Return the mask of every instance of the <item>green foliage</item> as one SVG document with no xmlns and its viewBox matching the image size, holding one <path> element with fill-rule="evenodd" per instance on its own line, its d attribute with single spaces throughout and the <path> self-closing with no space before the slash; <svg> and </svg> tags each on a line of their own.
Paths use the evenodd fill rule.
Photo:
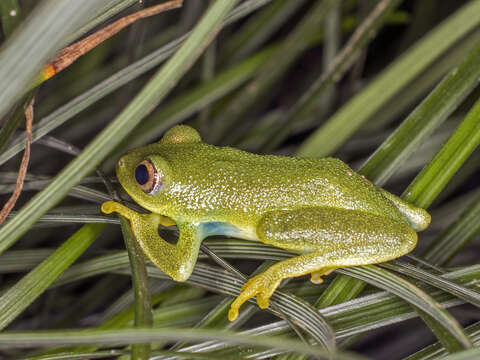
<svg viewBox="0 0 480 360">
<path fill-rule="evenodd" d="M 39 359 L 149 358 L 229 359 L 274 357 L 284 359 L 328 358 L 336 345 L 335 359 L 379 358 L 396 354 L 391 358 L 426 359 L 438 358 L 465 359 L 479 357 L 480 329 L 478 321 L 480 262 L 475 242 L 479 233 L 480 191 L 479 184 L 480 101 L 477 85 L 480 74 L 480 16 L 480 1 L 452 2 L 353 1 L 217 0 L 209 2 L 184 1 L 183 7 L 136 23 L 89 53 L 63 72 L 31 91 L 31 84 L 58 49 L 113 20 L 158 1 L 111 0 L 102 2 L 1 0 L 0 97 L 0 194 L 6 198 L 13 189 L 26 136 L 22 130 L 24 104 L 35 94 L 36 99 L 32 154 L 23 192 L 15 211 L 0 228 L 0 271 L 3 280 L 0 301 L 0 357 Z M 326 284 L 314 285 L 303 279 L 284 282 L 264 312 L 250 301 L 233 324 L 225 318 L 232 298 L 238 294 L 245 278 L 237 266 L 251 274 L 293 254 L 263 244 L 233 239 L 208 238 L 193 275 L 184 285 L 175 284 L 150 263 L 145 266 L 132 238 L 124 231 L 128 254 L 124 250 L 118 219 L 100 214 L 99 205 L 113 195 L 98 176 L 90 176 L 101 165 L 109 182 L 115 178 L 112 171 L 116 158 L 128 148 L 157 140 L 168 127 L 181 122 L 196 126 L 204 138 L 253 151 L 316 157 L 330 155 L 341 157 L 364 175 L 418 206 L 429 207 L 433 221 L 430 229 L 419 235 L 419 246 L 409 264 L 402 259 L 384 264 L 340 269 L 325 279 Z M 176 238 L 175 229 L 159 229 L 166 238 Z M 394 326 L 395 340 L 385 340 Z M 467 311 L 450 313 L 453 306 Z M 79 152 L 71 144 L 84 147 Z"/>
</svg>

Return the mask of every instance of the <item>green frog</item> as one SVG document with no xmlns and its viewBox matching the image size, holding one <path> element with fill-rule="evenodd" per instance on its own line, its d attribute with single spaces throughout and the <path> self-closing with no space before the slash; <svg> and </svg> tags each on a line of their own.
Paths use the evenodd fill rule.
<svg viewBox="0 0 480 360">
<path fill-rule="evenodd" d="M 245 283 L 240 294 L 231 305 L 228 317 L 232 322 L 237 317 L 240 306 L 255 295 L 260 308 L 267 308 L 270 298 L 283 279 L 310 274 L 313 282 L 320 283 L 323 276 L 338 268 L 384 262 L 407 254 L 417 245 L 417 232 L 425 229 L 430 224 L 430 215 L 425 211 L 374 185 L 363 176 L 356 173 L 341 160 L 333 158 L 303 158 L 253 154 L 229 147 L 219 147 L 204 143 L 196 130 L 189 126 L 179 125 L 168 130 L 159 142 L 132 150 L 120 158 L 116 167 L 117 179 L 132 199 L 151 213 L 141 214 L 117 202 L 109 201 L 101 205 L 104 213 L 118 212 L 129 220 L 136 238 L 145 255 L 164 272 L 176 281 L 186 281 L 192 273 L 202 240 L 211 235 L 222 235 L 260 242 L 294 252 L 298 256 L 276 263 L 264 272 L 253 277 Z M 179 232 L 178 242 L 174 245 L 161 238 L 158 233 L 158 225 L 168 226 L 177 225 Z"/>
</svg>

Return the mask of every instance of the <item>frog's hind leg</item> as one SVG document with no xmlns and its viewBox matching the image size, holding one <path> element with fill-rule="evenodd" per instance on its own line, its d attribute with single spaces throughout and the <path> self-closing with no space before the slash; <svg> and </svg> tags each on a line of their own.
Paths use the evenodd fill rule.
<svg viewBox="0 0 480 360">
<path fill-rule="evenodd" d="M 320 281 L 322 276 L 327 274 L 337 268 L 348 266 L 363 265 L 387 261 L 405 254 L 412 250 L 416 245 L 417 235 L 406 223 L 401 223 L 366 212 L 331 208 L 304 208 L 299 210 L 285 211 L 276 211 L 268 213 L 262 218 L 257 227 L 257 233 L 260 240 L 265 243 L 304 254 L 280 262 L 272 266 L 264 272 L 251 278 L 244 286 L 241 293 L 232 304 L 229 314 L 229 320 L 236 318 L 240 306 L 249 299 L 256 296 L 258 305 L 262 308 L 268 307 L 269 299 L 282 280 L 288 278 L 311 274 L 314 281 Z"/>
</svg>

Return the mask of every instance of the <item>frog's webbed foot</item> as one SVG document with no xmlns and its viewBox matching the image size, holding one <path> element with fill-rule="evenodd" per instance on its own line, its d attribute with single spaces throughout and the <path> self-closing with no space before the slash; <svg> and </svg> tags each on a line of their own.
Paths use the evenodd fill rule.
<svg viewBox="0 0 480 360">
<path fill-rule="evenodd" d="M 237 318 L 239 309 L 244 302 L 245 302 L 256 295 L 258 306 L 263 309 L 267 308 L 269 305 L 269 300 L 278 286 L 280 285 L 282 278 L 275 275 L 268 270 L 251 278 L 243 286 L 240 294 L 231 305 L 228 316 L 229 320 L 233 321 Z"/>
</svg>

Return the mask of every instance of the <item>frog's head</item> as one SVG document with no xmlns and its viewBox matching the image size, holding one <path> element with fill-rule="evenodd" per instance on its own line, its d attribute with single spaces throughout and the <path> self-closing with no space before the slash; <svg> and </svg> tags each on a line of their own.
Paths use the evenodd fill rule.
<svg viewBox="0 0 480 360">
<path fill-rule="evenodd" d="M 166 204 L 162 200 L 169 188 L 169 181 L 172 175 L 171 169 L 167 160 L 161 155 L 172 151 L 172 147 L 176 144 L 190 142 L 201 142 L 200 136 L 196 130 L 188 126 L 182 125 L 178 125 L 167 131 L 159 142 L 151 145 L 134 149 L 122 156 L 117 163 L 116 168 L 117 178 L 122 186 L 135 202 L 152 212 L 162 214 L 162 208 Z"/>
</svg>

